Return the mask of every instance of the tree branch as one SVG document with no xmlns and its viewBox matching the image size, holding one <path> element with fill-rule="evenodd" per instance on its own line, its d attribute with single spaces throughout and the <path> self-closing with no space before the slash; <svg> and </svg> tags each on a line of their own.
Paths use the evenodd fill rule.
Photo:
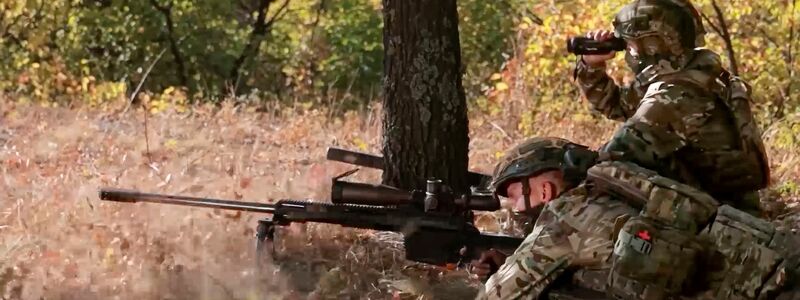
<svg viewBox="0 0 800 300">
<path fill-rule="evenodd" d="M 785 43 L 780 43 L 778 38 L 769 34 L 763 27 L 756 24 L 747 24 L 752 28 L 756 28 L 757 31 L 775 47 L 780 49 L 780 52 L 783 59 L 788 77 L 788 82 L 783 86 L 778 89 L 780 96 L 773 104 L 775 109 L 771 116 L 774 119 L 779 119 L 783 117 L 786 100 L 790 97 L 791 88 L 793 87 L 795 70 L 794 66 L 793 39 L 794 39 L 795 23 L 794 14 L 795 10 L 796 0 L 792 0 L 791 15 L 792 17 L 789 21 L 789 27 L 787 35 L 788 41 Z"/>
<path fill-rule="evenodd" d="M 738 67 L 732 42 L 731 36 L 728 30 L 728 27 L 721 9 L 717 4 L 716 0 L 712 0 L 711 2 L 715 12 L 722 35 L 721 36 L 725 42 L 726 48 L 729 58 L 730 70 L 733 75 L 739 75 Z"/>
<path fill-rule="evenodd" d="M 187 88 L 188 82 L 185 64 L 175 39 L 175 29 L 171 14 L 171 11 L 173 7 L 173 2 L 169 2 L 166 6 L 162 6 L 157 3 L 157 0 L 150 0 L 150 3 L 163 15 L 164 15 L 167 26 L 167 37 L 169 42 L 170 50 L 178 69 L 178 77 L 181 85 Z"/>
<path fill-rule="evenodd" d="M 788 44 L 787 48 L 788 48 L 786 55 L 787 59 L 787 65 L 790 69 L 790 78 L 793 78 L 794 69 L 793 64 L 794 59 L 793 50 L 793 46 L 795 26 L 795 18 L 796 0 L 792 0 L 792 7 L 790 17 L 791 15 L 790 26 L 788 36 Z"/>
<path fill-rule="evenodd" d="M 776 46 L 780 46 L 780 45 L 775 38 L 771 36 L 762 28 L 758 28 L 758 30 L 762 35 L 765 38 L 771 43 Z"/>
<path fill-rule="evenodd" d="M 10 24 L 3 29 L 3 36 L 13 38 L 17 43 L 21 45 L 20 41 L 23 39 L 27 39 L 25 37 L 21 38 L 17 35 L 13 35 L 10 31 L 12 27 L 16 26 L 18 22 L 23 18 L 24 13 L 21 13 L 12 20 Z M 37 20 L 44 5 L 44 1 L 42 1 L 39 6 L 36 10 L 33 15 L 28 18 L 30 20 Z M 24 29 L 20 29 L 20 33 L 24 34 L 24 30 L 28 28 L 35 21 L 31 21 L 21 27 Z"/>
<path fill-rule="evenodd" d="M 794 81 L 794 76 L 795 74 L 793 48 L 795 25 L 795 18 L 796 0 L 792 0 L 791 5 L 792 6 L 790 14 L 791 18 L 789 21 L 790 25 L 788 35 L 787 45 L 784 52 L 784 56 L 787 74 L 789 78 L 781 93 L 782 97 L 781 101 L 777 105 L 774 116 L 777 120 L 784 116 L 784 110 L 787 99 L 791 93 L 792 88 Z"/>
<path fill-rule="evenodd" d="M 38 28 L 39 24 L 38 22 L 33 22 L 36 21 L 41 20 L 44 6 L 46 1 L 42 0 L 33 17 L 32 16 L 32 21 L 27 24 L 26 27 L 29 25 L 33 24 L 34 25 L 33 29 L 34 29 Z"/>
<path fill-rule="evenodd" d="M 720 36 L 722 36 L 722 32 L 720 28 L 716 26 L 711 19 L 706 16 L 703 12 L 700 12 L 701 17 L 707 22 L 714 31 L 714 32 Z"/>
<path fill-rule="evenodd" d="M 777 38 L 771 35 L 761 26 L 760 27 L 758 22 L 765 23 L 770 23 L 764 20 L 760 17 L 754 22 L 750 21 L 746 19 L 745 20 L 747 26 L 754 29 L 760 33 L 762 37 L 766 39 L 774 46 L 779 48 L 783 46 L 781 43 L 779 43 Z M 781 49 L 781 53 L 785 61 L 786 55 L 786 49 Z"/>
<path fill-rule="evenodd" d="M 288 9 L 287 9 L 289 1 L 290 0 L 284 0 L 284 1 L 281 6 L 278 10 L 268 22 L 267 20 L 266 26 L 268 29 L 272 27 L 275 22 L 281 19 L 288 13 Z"/>
<path fill-rule="evenodd" d="M 23 14 L 18 14 L 13 20 L 4 30 L 5 31 L 9 30 L 12 27 L 16 25 L 16 24 L 21 18 Z"/>
<path fill-rule="evenodd" d="M 20 31 L 23 36 L 21 37 L 12 33 L 11 30 L 22 18 L 25 13 L 20 13 L 6 26 L 0 32 L 0 37 L 9 39 L 15 44 L 20 47 L 22 47 L 22 40 L 28 39 L 24 34 L 26 29 L 34 23 L 34 21 L 31 21 L 24 25 Z M 34 13 L 29 19 L 32 20 L 38 20 L 44 5 L 44 1 L 41 1 L 38 7 Z M 33 27 L 34 29 L 39 26 L 38 25 Z"/>
<path fill-rule="evenodd" d="M 321 17 L 324 12 L 326 4 L 326 0 L 319 0 L 318 5 L 316 9 L 314 19 L 310 25 L 310 35 L 306 43 L 314 43 L 316 39 L 317 30 Z M 307 68 L 311 75 L 309 75 L 313 78 L 317 68 L 316 61 L 316 53 L 312 50 L 308 51 L 311 56 L 307 63 L 308 63 Z M 306 48 L 311 50 L 311 47 Z"/>
<path fill-rule="evenodd" d="M 247 44 L 239 56 L 235 61 L 228 78 L 224 84 L 231 87 L 234 93 L 237 93 L 239 80 L 241 75 L 241 69 L 248 57 L 256 55 L 264 38 L 271 28 L 274 23 L 285 14 L 285 10 L 290 0 L 285 0 L 281 6 L 271 18 L 267 20 L 269 9 L 274 0 L 260 0 L 258 7 L 258 13 L 256 19 L 253 23 L 252 28 Z"/>
<path fill-rule="evenodd" d="M 5 39 L 9 39 L 11 42 L 19 47 L 22 47 L 22 43 L 19 37 L 16 36 L 10 32 L 6 32 L 2 34 L 0 34 L 0 38 L 1 37 Z"/>
<path fill-rule="evenodd" d="M 319 2 L 317 8 L 315 12 L 315 17 L 313 22 L 312 20 L 311 28 L 312 32 L 311 33 L 311 40 L 313 41 L 315 35 L 316 29 L 321 19 L 321 16 L 325 9 L 326 0 L 319 0 Z"/>
<path fill-rule="evenodd" d="M 245 0 L 238 0 L 238 2 L 239 6 L 249 12 L 250 10 L 251 12 L 253 8 L 251 7 L 249 3 L 245 2 Z"/>
<path fill-rule="evenodd" d="M 9 28 L 14 25 L 13 24 L 13 23 L 6 26 L 4 26 L 0 27 L 0 36 L 5 36 L 8 29 Z M 3 24 L 5 21 L 5 14 L 0 14 L 0 24 Z M 12 22 L 14 22 L 13 20 Z"/>
<path fill-rule="evenodd" d="M 128 110 L 135 101 L 138 94 L 143 86 L 145 81 L 156 64 L 161 58 L 168 48 L 164 48 L 157 56 L 151 64 L 150 64 L 140 80 L 137 86 L 130 96 L 128 103 L 125 108 L 122 112 L 123 113 L 127 112 Z"/>
<path fill-rule="evenodd" d="M 35 11 L 32 16 L 28 18 L 29 22 L 23 26 L 24 30 L 36 30 L 40 25 L 39 21 L 42 19 L 43 12 L 43 8 L 45 4 L 46 1 L 41 1 L 38 7 Z M 27 36 L 26 35 L 25 36 L 24 31 L 20 33 L 24 36 L 20 39 L 22 40 L 27 40 Z"/>
</svg>

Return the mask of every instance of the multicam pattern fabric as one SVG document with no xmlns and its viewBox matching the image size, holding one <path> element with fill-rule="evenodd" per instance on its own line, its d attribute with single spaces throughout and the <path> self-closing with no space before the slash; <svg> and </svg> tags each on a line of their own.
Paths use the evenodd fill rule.
<svg viewBox="0 0 800 300">
<path fill-rule="evenodd" d="M 609 265 L 608 260 L 613 250 L 613 236 L 623 220 L 637 211 L 621 201 L 614 200 L 607 196 L 590 196 L 587 187 L 582 185 L 567 192 L 557 199 L 548 203 L 537 221 L 533 231 L 507 260 L 503 266 L 487 281 L 485 290 L 479 295 L 478 299 L 525 299 L 536 298 L 570 267 L 581 267 L 581 271 L 572 274 L 573 278 L 580 277 L 576 282 L 580 288 L 586 291 L 602 294 Z M 566 294 L 561 299 L 569 299 Z"/>
<path fill-rule="evenodd" d="M 709 220 L 717 210 L 719 203 L 707 194 L 695 188 L 661 176 L 654 172 L 628 162 L 606 161 L 598 164 L 588 170 L 587 180 L 593 185 L 598 192 L 612 195 L 636 208 L 641 210 L 641 215 L 663 224 L 682 230 L 690 232 L 697 232 L 708 224 Z"/>
<path fill-rule="evenodd" d="M 621 162 L 602 162 L 590 169 L 584 183 L 547 204 L 532 232 L 495 275 L 490 278 L 478 299 L 536 299 L 546 294 L 547 299 L 604 299 L 608 293 L 624 299 L 772 299 L 780 292 L 779 299 L 791 299 L 799 293 L 785 290 L 787 286 L 798 280 L 800 237 L 789 228 L 776 229 L 773 225 L 727 205 L 718 208 L 718 203 L 705 193 L 632 164 Z"/>
<path fill-rule="evenodd" d="M 682 69 L 691 57 L 691 50 L 704 44 L 704 30 L 698 11 L 686 0 L 635 0 L 622 8 L 613 20 L 615 35 L 624 39 L 635 51 L 625 51 L 625 61 L 634 72 L 638 73 L 650 65 L 662 63 L 676 69 Z"/>
<path fill-rule="evenodd" d="M 746 85 L 738 79 L 732 80 L 730 84 L 724 84 L 724 73 L 718 55 L 706 49 L 697 49 L 692 54 L 693 58 L 684 69 L 676 70 L 665 64 L 651 65 L 636 76 L 636 80 L 630 86 L 620 87 L 601 69 L 591 69 L 580 61 L 576 70 L 576 78 L 583 94 L 596 110 L 615 120 L 625 120 L 624 124 L 601 150 L 601 155 L 614 160 L 630 161 L 667 177 L 678 180 L 708 192 L 716 199 L 743 209 L 756 209 L 757 200 L 741 196 L 766 186 L 769 178 L 767 161 L 758 129 L 753 121 L 747 102 L 741 99 L 749 99 L 749 92 Z"/>
<path fill-rule="evenodd" d="M 594 164 L 598 154 L 584 146 L 573 143 L 565 139 L 553 137 L 534 137 L 524 141 L 517 146 L 507 151 L 501 162 L 496 165 L 492 178 L 491 188 L 497 195 L 506 196 L 504 185 L 512 179 L 530 176 L 544 171 L 557 169 L 563 172 L 566 187 L 571 188 L 576 186 L 585 178 L 586 170 Z"/>
<path fill-rule="evenodd" d="M 644 169 L 628 162 L 601 162 L 588 171 L 587 181 L 593 184 L 598 193 L 614 195 L 642 211 L 625 223 L 617 235 L 609 278 L 608 292 L 622 299 L 662 299 L 668 296 L 676 296 L 684 292 L 695 273 L 698 256 L 705 249 L 696 237 L 696 233 L 707 225 L 719 204 L 708 195 L 692 187 L 661 176 L 650 170 Z"/>
<path fill-rule="evenodd" d="M 709 230 L 703 231 L 702 237 L 708 240 L 715 250 L 710 257 L 721 264 L 707 267 L 707 277 L 710 282 L 710 294 L 717 299 L 773 299 L 790 284 L 789 280 L 796 280 L 798 257 L 797 247 L 800 247 L 800 237 L 795 233 L 780 228 L 776 229 L 771 223 L 757 218 L 726 205 L 719 208 L 715 221 Z"/>
<path fill-rule="evenodd" d="M 703 46 L 705 30 L 699 13 L 688 0 L 636 0 L 621 8 L 613 21 L 616 35 L 628 39 L 633 39 L 648 36 L 658 36 L 663 39 L 668 48 L 678 48 L 677 55 L 682 47 L 690 49 Z M 681 24 L 685 20 L 689 20 L 688 24 Z"/>
</svg>

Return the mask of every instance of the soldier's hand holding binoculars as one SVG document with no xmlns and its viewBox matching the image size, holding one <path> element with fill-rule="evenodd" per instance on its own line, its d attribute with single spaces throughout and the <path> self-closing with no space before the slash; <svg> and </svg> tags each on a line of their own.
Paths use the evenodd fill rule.
<svg viewBox="0 0 800 300">
<path fill-rule="evenodd" d="M 597 68 L 604 67 L 607 61 L 615 57 L 616 53 L 614 51 L 604 54 L 586 54 L 582 56 L 582 59 L 585 64 L 591 67 L 595 67 Z M 596 30 L 588 33 L 585 37 L 601 42 L 610 40 L 615 38 L 613 31 L 605 30 Z"/>
</svg>

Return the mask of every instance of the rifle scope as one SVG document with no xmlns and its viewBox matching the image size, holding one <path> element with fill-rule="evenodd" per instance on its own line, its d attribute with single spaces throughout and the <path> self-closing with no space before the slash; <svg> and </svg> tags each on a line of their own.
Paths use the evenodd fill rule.
<svg viewBox="0 0 800 300">
<path fill-rule="evenodd" d="M 383 185 L 378 185 L 362 183 L 341 181 L 334 181 L 332 188 L 331 201 L 336 204 L 350 204 L 380 206 L 398 206 L 414 204 L 424 204 L 426 194 L 412 191 L 407 191 Z M 439 195 L 441 197 L 440 201 L 447 201 L 454 205 L 464 209 L 484 211 L 493 211 L 499 209 L 499 202 L 491 195 L 477 194 L 473 193 L 459 197 L 448 193 L 442 193 Z M 448 205 L 443 203 L 441 205 Z"/>
</svg>

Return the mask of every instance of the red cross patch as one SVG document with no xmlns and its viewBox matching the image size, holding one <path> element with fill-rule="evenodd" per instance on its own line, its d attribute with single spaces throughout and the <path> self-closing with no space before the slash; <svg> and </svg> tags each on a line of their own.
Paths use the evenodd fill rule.
<svg viewBox="0 0 800 300">
<path fill-rule="evenodd" d="M 637 233 L 636 236 L 643 240 L 648 241 L 652 240 L 651 239 L 651 237 L 648 231 L 646 230 L 642 230 Z"/>
</svg>

